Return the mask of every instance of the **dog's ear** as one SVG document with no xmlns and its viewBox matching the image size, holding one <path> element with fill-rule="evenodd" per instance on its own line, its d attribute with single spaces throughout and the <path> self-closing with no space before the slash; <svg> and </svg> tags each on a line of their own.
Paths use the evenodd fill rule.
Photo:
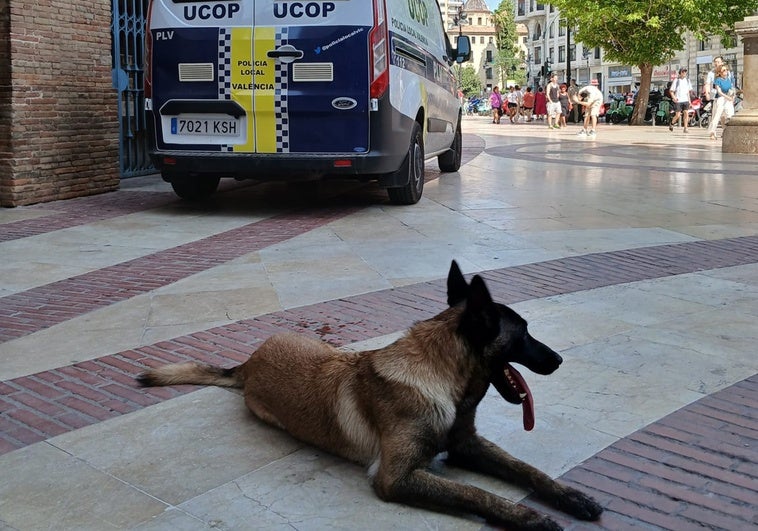
<svg viewBox="0 0 758 531">
<path fill-rule="evenodd" d="M 494 302 L 484 281 L 479 275 L 473 276 L 473 278 L 469 287 L 469 291 L 467 299 L 467 311 L 478 313 L 486 313 L 494 306 Z"/>
<path fill-rule="evenodd" d="M 484 280 L 477 274 L 471 281 L 465 307 L 458 330 L 471 345 L 478 350 L 484 349 L 499 333 L 499 322 L 497 306 L 493 301 Z"/>
<path fill-rule="evenodd" d="M 452 307 L 466 299 L 469 293 L 469 287 L 458 265 L 454 259 L 451 264 L 447 280 L 447 299 L 448 305 Z"/>
</svg>

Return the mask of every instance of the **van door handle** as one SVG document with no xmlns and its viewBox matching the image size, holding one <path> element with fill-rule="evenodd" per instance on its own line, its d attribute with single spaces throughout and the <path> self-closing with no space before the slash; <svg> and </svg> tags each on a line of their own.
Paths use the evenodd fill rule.
<svg viewBox="0 0 758 531">
<path fill-rule="evenodd" d="M 271 50 L 267 52 L 267 56 L 270 58 L 283 60 L 281 61 L 285 62 L 291 62 L 297 59 L 301 59 L 304 55 L 302 51 L 297 49 L 293 46 L 288 44 L 280 47 L 275 50 Z"/>
</svg>

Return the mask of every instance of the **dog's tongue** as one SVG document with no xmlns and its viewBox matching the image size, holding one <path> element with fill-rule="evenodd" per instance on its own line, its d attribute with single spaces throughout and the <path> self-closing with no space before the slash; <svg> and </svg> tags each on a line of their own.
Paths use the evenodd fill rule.
<svg viewBox="0 0 758 531">
<path fill-rule="evenodd" d="M 535 422 L 534 407 L 532 394 L 526 382 L 519 372 L 514 368 L 508 364 L 505 369 L 509 374 L 511 378 L 516 384 L 520 393 L 525 395 L 522 402 L 523 418 L 523 426 L 526 431 L 530 431 L 533 429 Z"/>
</svg>

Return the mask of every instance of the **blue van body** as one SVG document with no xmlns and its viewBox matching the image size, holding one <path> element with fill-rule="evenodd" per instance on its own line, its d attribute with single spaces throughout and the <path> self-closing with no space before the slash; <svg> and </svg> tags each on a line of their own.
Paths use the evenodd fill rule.
<svg viewBox="0 0 758 531">
<path fill-rule="evenodd" d="M 337 175 L 376 180 L 389 190 L 394 202 L 411 203 L 418 201 L 423 185 L 423 159 L 437 154 L 450 170 L 460 158 L 460 109 L 451 64 L 468 58 L 465 48 L 460 53 L 452 49 L 444 33 L 436 0 L 235 1 L 151 0 L 148 17 L 146 76 L 146 111 L 152 134 L 151 159 L 179 195 L 191 199 L 202 198 L 216 190 L 219 178 L 298 179 Z"/>
</svg>

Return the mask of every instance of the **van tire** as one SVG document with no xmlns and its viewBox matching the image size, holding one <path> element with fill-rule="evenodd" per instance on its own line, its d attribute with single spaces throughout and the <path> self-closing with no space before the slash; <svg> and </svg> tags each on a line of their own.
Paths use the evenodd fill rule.
<svg viewBox="0 0 758 531">
<path fill-rule="evenodd" d="M 185 200 L 192 201 L 200 201 L 208 198 L 218 189 L 220 177 L 189 177 L 185 176 L 180 178 L 170 177 L 169 181 L 176 195 Z"/>
<path fill-rule="evenodd" d="M 400 178 L 398 180 L 407 182 L 404 186 L 387 188 L 387 192 L 390 200 L 393 204 L 409 205 L 417 203 L 422 196 L 424 184 L 424 163 L 425 159 L 422 132 L 418 123 L 414 121 L 408 153 L 403 163 L 396 173 Z"/>
<path fill-rule="evenodd" d="M 459 118 L 453 142 L 449 150 L 438 156 L 438 163 L 439 167 L 442 172 L 456 172 L 460 169 L 462 157 L 462 136 L 460 118 Z"/>
</svg>

